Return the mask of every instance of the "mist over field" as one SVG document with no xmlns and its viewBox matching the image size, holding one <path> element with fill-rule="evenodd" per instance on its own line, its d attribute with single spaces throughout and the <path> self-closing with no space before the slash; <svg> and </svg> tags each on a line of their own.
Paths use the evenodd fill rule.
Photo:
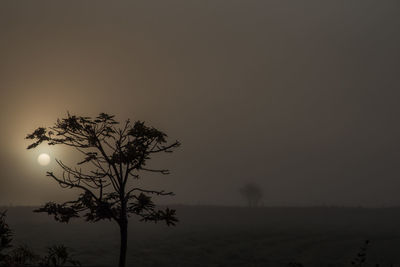
<svg viewBox="0 0 400 267">
<path fill-rule="evenodd" d="M 170 157 L 165 157 L 153 165 L 168 168 L 173 172 L 167 179 L 143 179 L 144 185 L 174 191 L 176 195 L 169 203 L 220 205 L 242 205 L 242 200 L 237 191 L 246 181 L 260 184 L 266 193 L 265 205 L 334 205 L 365 206 L 400 205 L 398 152 L 400 128 L 398 123 L 399 105 L 400 38 L 398 32 L 400 24 L 399 5 L 397 1 L 286 1 L 181 1 L 96 1 L 96 5 L 86 1 L 6 1 L 0 2 L 0 33 L 3 41 L 0 45 L 0 122 L 3 126 L 1 159 L 0 204 L 37 205 L 50 200 L 67 201 L 73 193 L 60 190 L 57 184 L 43 178 L 46 170 L 57 170 L 54 160 L 47 168 L 37 166 L 36 157 L 43 152 L 50 153 L 52 157 L 76 162 L 69 149 L 41 147 L 33 151 L 26 151 L 25 135 L 37 127 L 51 125 L 69 111 L 73 114 L 95 116 L 101 112 L 116 114 L 118 120 L 144 120 L 150 125 L 165 131 L 172 140 L 178 139 L 184 145 Z"/>
</svg>

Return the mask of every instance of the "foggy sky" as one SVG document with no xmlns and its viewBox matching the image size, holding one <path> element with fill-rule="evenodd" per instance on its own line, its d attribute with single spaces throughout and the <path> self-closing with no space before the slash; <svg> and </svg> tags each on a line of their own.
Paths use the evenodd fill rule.
<svg viewBox="0 0 400 267">
<path fill-rule="evenodd" d="M 213 1 L 10 1 L 0 1 L 0 121 L 1 125 L 0 152 L 0 204 L 39 204 L 45 201 L 68 199 L 70 193 L 62 190 L 44 174 L 47 169 L 38 165 L 35 160 L 39 152 L 46 151 L 52 156 L 68 157 L 68 150 L 43 147 L 27 152 L 24 137 L 37 126 L 49 126 L 68 112 L 94 116 L 100 112 L 115 114 L 120 119 L 139 119 L 165 131 L 172 140 L 179 139 L 183 145 L 176 153 L 164 155 L 157 163 L 172 170 L 170 176 L 144 178 L 143 183 L 177 192 L 174 198 L 166 199 L 165 203 L 236 205 L 243 204 L 237 189 L 248 181 L 260 184 L 265 192 L 264 205 L 400 205 L 400 144 L 399 107 L 400 63 L 400 7 L 398 1 L 249 1 L 229 0 Z"/>
</svg>

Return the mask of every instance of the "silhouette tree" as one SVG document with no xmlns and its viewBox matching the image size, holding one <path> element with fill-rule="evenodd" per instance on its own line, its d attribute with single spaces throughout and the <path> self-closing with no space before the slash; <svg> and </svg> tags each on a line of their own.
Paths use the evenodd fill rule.
<svg viewBox="0 0 400 267">
<path fill-rule="evenodd" d="M 141 221 L 165 221 L 168 226 L 173 225 L 178 221 L 175 215 L 175 210 L 167 208 L 158 210 L 152 200 L 152 196 L 174 195 L 170 192 L 145 189 L 134 185 L 144 172 L 150 172 L 164 174 L 170 173 L 165 169 L 155 169 L 146 167 L 146 163 L 153 155 L 165 152 L 171 152 L 181 144 L 177 141 L 167 144 L 166 134 L 152 127 L 146 126 L 144 122 L 138 121 L 132 123 L 128 119 L 123 125 L 114 120 L 114 116 L 103 113 L 94 118 L 71 115 L 68 113 L 66 118 L 58 119 L 54 126 L 48 128 L 40 127 L 25 138 L 35 141 L 26 148 L 31 149 L 36 147 L 44 141 L 51 145 L 62 145 L 74 148 L 83 155 L 83 159 L 74 167 L 67 166 L 60 160 L 56 160 L 57 164 L 61 167 L 62 173 L 57 175 L 52 172 L 47 172 L 47 176 L 51 177 L 63 188 L 78 189 L 82 192 L 77 199 L 60 204 L 49 202 L 35 211 L 44 212 L 54 216 L 55 220 L 68 223 L 70 219 L 83 216 L 87 221 L 95 222 L 106 219 L 115 221 L 118 225 L 120 230 L 120 248 L 119 267 L 124 267 L 126 260 L 128 229 L 128 218 L 130 214 L 137 215 Z"/>
<path fill-rule="evenodd" d="M 257 184 L 249 183 L 247 184 L 245 184 L 239 191 L 244 198 L 246 200 L 249 207 L 255 207 L 259 205 L 261 200 L 263 196 L 263 192 L 261 188 Z"/>
</svg>

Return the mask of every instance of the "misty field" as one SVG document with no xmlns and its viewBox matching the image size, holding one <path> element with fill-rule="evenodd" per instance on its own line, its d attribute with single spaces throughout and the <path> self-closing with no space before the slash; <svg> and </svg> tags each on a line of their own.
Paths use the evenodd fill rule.
<svg viewBox="0 0 400 267">
<path fill-rule="evenodd" d="M 382 266 L 399 266 L 400 260 L 400 208 L 382 208 L 378 209 L 354 208 L 257 208 L 190 206 L 176 206 L 180 223 L 175 227 L 167 227 L 162 224 L 140 223 L 131 219 L 127 265 L 140 267 L 161 266 L 187 267 L 194 266 L 224 266 L 228 267 L 239 266 L 287 266 L 291 262 L 298 262 L 306 266 L 350 266 L 360 247 L 367 238 L 371 241 L 367 251 L 367 266 L 375 266 L 378 262 Z M 73 249 L 73 254 L 85 266 L 115 266 L 118 258 L 119 234 L 117 226 L 109 222 L 89 223 L 76 220 L 68 224 L 55 223 L 48 215 L 32 213 L 32 207 L 14 207 L 8 209 L 7 221 L 15 233 L 15 244 L 26 244 L 33 247 L 36 251 L 43 251 L 48 246 L 54 244 L 64 244 Z"/>
</svg>

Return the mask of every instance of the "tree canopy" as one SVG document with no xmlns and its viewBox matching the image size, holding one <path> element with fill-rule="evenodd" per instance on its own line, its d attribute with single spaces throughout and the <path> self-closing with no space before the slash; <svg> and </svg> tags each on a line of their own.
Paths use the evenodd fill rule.
<svg viewBox="0 0 400 267">
<path fill-rule="evenodd" d="M 87 221 L 97 221 L 105 219 L 114 220 L 119 224 L 121 231 L 121 249 L 126 249 L 127 224 L 129 215 L 137 215 L 143 221 L 165 221 L 167 225 L 173 225 L 178 221 L 175 215 L 175 210 L 167 208 L 158 210 L 152 200 L 152 196 L 157 195 L 162 196 L 174 194 L 169 192 L 147 189 L 137 186 L 137 182 L 144 172 L 159 173 L 165 175 L 170 173 L 167 169 L 156 169 L 147 167 L 147 163 L 155 154 L 171 152 L 181 145 L 178 141 L 167 143 L 167 134 L 155 128 L 148 126 L 142 121 L 132 122 L 128 120 L 121 124 L 115 120 L 113 115 L 101 113 L 95 118 L 71 115 L 68 113 L 66 118 L 58 119 L 54 126 L 46 128 L 40 126 L 25 138 L 34 141 L 26 148 L 33 149 L 45 141 L 49 145 L 64 145 L 75 149 L 81 153 L 82 157 L 74 167 L 69 166 L 59 159 L 55 160 L 61 168 L 62 174 L 47 172 L 47 176 L 52 177 L 62 188 L 74 188 L 82 190 L 78 198 L 61 204 L 49 202 L 37 210 L 54 216 L 57 221 L 68 222 L 70 219 L 83 216 Z"/>
</svg>

